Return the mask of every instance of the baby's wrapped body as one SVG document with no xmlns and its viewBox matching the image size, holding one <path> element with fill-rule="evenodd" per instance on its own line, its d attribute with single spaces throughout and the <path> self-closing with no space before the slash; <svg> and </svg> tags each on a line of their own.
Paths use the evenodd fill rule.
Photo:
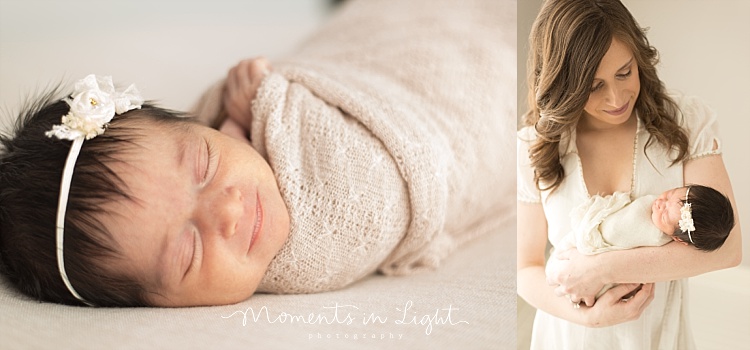
<svg viewBox="0 0 750 350">
<path fill-rule="evenodd" d="M 629 193 L 616 192 L 608 196 L 593 195 L 571 211 L 571 225 L 572 231 L 559 242 L 556 249 L 563 250 L 574 248 L 580 253 L 590 255 L 625 249 L 631 249 L 644 246 L 659 246 L 672 242 L 671 236 L 663 233 L 653 223 L 651 217 L 653 203 L 657 199 L 657 195 L 646 195 L 631 201 Z M 555 259 L 549 259 L 546 268 L 547 275 L 560 268 L 561 260 Z M 607 284 L 596 294 L 597 299 L 616 284 Z"/>
<path fill-rule="evenodd" d="M 610 251 L 637 248 L 643 246 L 660 246 L 672 241 L 670 236 L 660 231 L 651 220 L 652 206 L 658 195 L 646 195 L 631 201 L 628 193 L 616 192 L 612 195 L 604 196 L 595 195 L 571 211 L 571 222 L 572 232 L 558 245 L 557 249 L 563 250 L 576 247 L 581 254 L 596 254 Z"/>
<path fill-rule="evenodd" d="M 270 164 L 291 217 L 291 232 L 287 242 L 272 262 L 257 291 L 276 293 L 305 293 L 338 289 L 376 271 L 392 275 L 437 267 L 442 259 L 460 244 L 491 229 L 513 207 L 516 79 L 515 32 L 502 32 L 503 23 L 515 21 L 515 7 L 498 1 L 349 1 L 324 28 L 293 55 L 274 64 L 274 71 L 263 80 L 253 104 L 251 143 Z M 221 90 L 220 83 L 205 94 L 196 111 L 205 119 L 218 112 Z"/>
</svg>

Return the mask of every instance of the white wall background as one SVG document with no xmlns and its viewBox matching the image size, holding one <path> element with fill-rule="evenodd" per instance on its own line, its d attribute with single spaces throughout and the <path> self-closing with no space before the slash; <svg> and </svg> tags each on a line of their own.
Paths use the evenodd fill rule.
<svg viewBox="0 0 750 350">
<path fill-rule="evenodd" d="M 162 106 L 180 110 L 187 109 L 208 86 L 224 75 L 232 65 L 242 59 L 262 55 L 272 58 L 291 50 L 317 27 L 328 13 L 329 0 L 279 0 L 273 1 L 251 0 L 138 0 L 108 1 L 86 0 L 0 0 L 0 110 L 5 121 L 0 128 L 7 128 L 7 119 L 13 119 L 26 97 L 56 81 L 73 82 L 91 73 L 113 76 L 116 84 L 126 85 L 134 82 L 146 98 L 158 100 Z"/>
<path fill-rule="evenodd" d="M 700 97 L 718 112 L 723 146 L 723 157 L 731 180 L 744 233 L 743 246 L 744 258 L 741 267 L 707 274 L 690 279 L 691 290 L 690 297 L 691 320 L 698 349 L 732 349 L 747 348 L 750 343 L 750 313 L 750 227 L 750 163 L 747 155 L 750 150 L 750 41 L 750 0 L 724 0 L 720 1 L 702 0 L 622 0 L 642 27 L 649 27 L 648 39 L 660 52 L 661 62 L 658 68 L 661 78 L 669 89 Z M 518 16 L 519 80 L 519 116 L 526 111 L 526 63 L 530 28 L 543 0 L 519 0 Z M 518 349 L 528 348 L 530 323 L 533 319 L 533 309 L 518 298 Z"/>
</svg>

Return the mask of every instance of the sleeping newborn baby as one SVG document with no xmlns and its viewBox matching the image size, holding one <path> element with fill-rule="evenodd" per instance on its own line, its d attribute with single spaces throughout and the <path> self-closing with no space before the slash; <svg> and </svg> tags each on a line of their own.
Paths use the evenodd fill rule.
<svg viewBox="0 0 750 350">
<path fill-rule="evenodd" d="M 515 34 L 500 31 L 505 17 L 514 14 L 495 1 L 455 2 L 414 1 L 412 14 L 402 12 L 402 3 L 395 1 L 352 1 L 294 54 L 271 65 L 263 59 L 243 61 L 202 97 L 191 119 L 145 102 L 135 88 L 117 89 L 110 78 L 91 75 L 78 82 L 70 95 L 51 94 L 40 99 L 19 118 L 13 134 L 1 137 L 0 180 L 0 255 L 4 271 L 20 290 L 37 299 L 76 305 L 117 306 L 187 306 L 228 304 L 245 300 L 254 293 L 311 293 L 343 288 L 372 273 L 403 274 L 434 268 L 459 245 L 496 227 L 500 211 L 513 209 L 509 196 L 516 185 L 503 168 L 514 164 L 515 124 Z M 205 126 L 213 121 L 219 130 Z"/>
<path fill-rule="evenodd" d="M 704 251 L 712 251 L 719 248 L 725 241 L 734 225 L 734 219 L 731 204 L 728 198 L 713 188 L 699 185 L 689 185 L 664 191 L 660 196 L 652 195 L 644 196 L 631 201 L 628 193 L 617 192 L 608 196 L 595 195 L 571 211 L 571 231 L 558 246 L 559 251 L 575 248 L 582 254 L 596 254 L 615 250 L 630 249 L 642 246 L 660 246 L 674 240 Z M 555 268 L 559 260 L 551 258 L 546 268 L 548 276 Z M 604 287 L 597 296 L 601 295 L 614 285 L 609 285 Z"/>
<path fill-rule="evenodd" d="M 641 246 L 660 246 L 673 240 L 692 245 L 701 250 L 712 251 L 718 248 L 723 244 L 734 224 L 731 205 L 726 197 L 714 189 L 699 185 L 691 185 L 668 190 L 658 196 L 654 195 L 644 196 L 631 201 L 627 193 L 617 192 L 609 196 L 592 196 L 585 202 L 571 212 L 571 232 L 560 246 L 560 250 L 576 247 L 582 254 L 595 254 L 613 250 L 629 249 Z"/>
</svg>

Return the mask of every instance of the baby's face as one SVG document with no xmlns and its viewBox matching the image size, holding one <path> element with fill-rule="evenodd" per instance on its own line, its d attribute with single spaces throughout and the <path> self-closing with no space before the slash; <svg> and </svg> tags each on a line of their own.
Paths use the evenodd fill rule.
<svg viewBox="0 0 750 350">
<path fill-rule="evenodd" d="M 136 141 L 136 151 L 124 154 L 125 162 L 113 164 L 113 169 L 121 176 L 134 200 L 114 203 L 108 209 L 116 214 L 102 220 L 117 242 L 124 259 L 116 262 L 114 267 L 132 273 L 153 293 L 148 297 L 156 306 L 188 306 L 232 304 L 246 299 L 254 293 L 270 262 L 283 245 L 289 235 L 289 215 L 269 166 L 261 156 L 250 146 L 204 126 L 188 124 L 185 128 L 154 125 L 150 122 L 138 131 L 144 137 Z"/>
<path fill-rule="evenodd" d="M 652 204 L 652 214 L 651 218 L 654 224 L 664 233 L 668 235 L 673 235 L 674 231 L 678 226 L 681 215 L 680 209 L 683 205 L 683 200 L 685 196 L 687 189 L 686 187 L 680 187 L 662 193 Z M 674 237 L 672 238 L 679 241 L 680 240 Z"/>
</svg>

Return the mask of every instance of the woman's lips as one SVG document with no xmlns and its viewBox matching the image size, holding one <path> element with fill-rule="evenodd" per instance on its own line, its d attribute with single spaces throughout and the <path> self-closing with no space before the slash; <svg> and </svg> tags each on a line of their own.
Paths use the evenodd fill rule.
<svg viewBox="0 0 750 350">
<path fill-rule="evenodd" d="M 615 116 L 619 115 L 623 113 L 628 109 L 629 105 L 629 100 L 625 105 L 615 110 L 605 110 L 605 112 L 611 115 Z"/>
<path fill-rule="evenodd" d="M 257 239 L 263 224 L 263 209 L 260 200 L 259 195 L 256 194 L 256 207 L 255 205 L 256 211 L 255 224 L 253 228 L 252 234 L 248 249 L 248 253 L 249 253 Z"/>
</svg>

